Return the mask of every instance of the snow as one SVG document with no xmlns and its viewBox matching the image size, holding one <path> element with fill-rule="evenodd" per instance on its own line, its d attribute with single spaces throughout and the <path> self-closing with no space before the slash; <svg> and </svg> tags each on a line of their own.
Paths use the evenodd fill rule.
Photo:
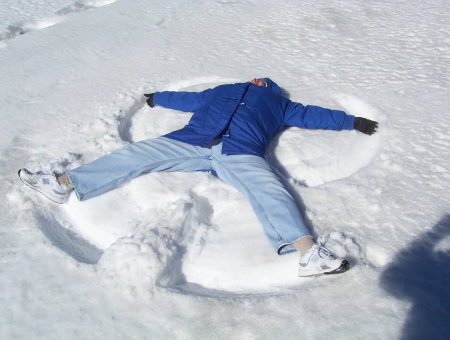
<svg viewBox="0 0 450 340">
<path fill-rule="evenodd" d="M 450 98 L 450 7 L 448 1 L 404 2 L 253 0 L 173 1 L 31 1 L 1 0 L 0 5 L 0 125 L 1 210 L 0 228 L 0 339 L 269 339 L 276 338 L 332 339 L 450 339 L 450 278 L 448 267 L 450 256 L 450 139 L 448 135 Z M 154 137 L 185 125 L 190 114 L 145 106 L 143 93 L 160 90 L 201 90 L 221 84 L 267 76 L 274 79 L 294 101 L 339 109 L 381 122 L 378 134 L 369 137 L 355 132 L 311 131 L 293 128 L 278 136 L 266 156 L 284 179 L 316 235 L 321 235 L 329 248 L 352 263 L 350 272 L 332 277 L 297 278 L 297 254 L 275 255 L 247 201 L 235 190 L 208 173 L 160 173 L 143 176 L 100 197 L 80 203 L 73 194 L 67 205 L 54 205 L 22 185 L 16 175 L 18 168 L 43 169 L 73 168 L 136 140 Z"/>
</svg>

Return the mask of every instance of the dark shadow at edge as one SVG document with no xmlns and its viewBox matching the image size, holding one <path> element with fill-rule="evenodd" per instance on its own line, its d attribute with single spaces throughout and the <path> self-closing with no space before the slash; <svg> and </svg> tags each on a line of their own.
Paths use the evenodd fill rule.
<svg viewBox="0 0 450 340">
<path fill-rule="evenodd" d="M 34 218 L 36 219 L 39 228 L 46 237 L 51 241 L 53 245 L 57 247 L 79 262 L 90 264 L 97 264 L 103 253 L 103 251 L 87 241 L 74 232 L 66 228 L 52 216 L 48 216 L 42 213 L 34 212 Z"/>
<path fill-rule="evenodd" d="M 450 235 L 450 213 L 441 219 L 431 230 L 422 234 L 405 249 L 399 252 L 396 256 L 395 261 L 388 266 L 381 275 L 380 284 L 388 293 L 399 299 L 411 301 L 412 306 L 404 324 L 401 337 L 402 340 L 417 340 L 421 339 L 446 340 L 450 339 L 450 253 L 448 249 L 435 251 L 434 248 L 439 241 Z"/>
</svg>

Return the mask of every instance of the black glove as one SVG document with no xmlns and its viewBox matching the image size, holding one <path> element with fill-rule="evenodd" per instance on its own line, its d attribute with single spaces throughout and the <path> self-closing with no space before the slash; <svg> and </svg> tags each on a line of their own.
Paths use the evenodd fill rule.
<svg viewBox="0 0 450 340">
<path fill-rule="evenodd" d="M 370 135 L 371 135 L 377 131 L 378 126 L 378 122 L 374 121 L 364 118 L 360 117 L 356 117 L 354 123 L 354 129 L 355 129 L 365 134 Z"/>
<path fill-rule="evenodd" d="M 147 97 L 146 103 L 152 108 L 155 106 L 153 102 L 153 99 L 154 93 L 150 93 L 148 94 L 144 94 L 145 97 Z"/>
</svg>

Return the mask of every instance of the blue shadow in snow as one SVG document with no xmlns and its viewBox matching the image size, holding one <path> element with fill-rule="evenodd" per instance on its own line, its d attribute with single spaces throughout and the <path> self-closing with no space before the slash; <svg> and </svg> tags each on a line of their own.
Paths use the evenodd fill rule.
<svg viewBox="0 0 450 340">
<path fill-rule="evenodd" d="M 54 217 L 45 215 L 42 213 L 35 213 L 34 216 L 42 233 L 57 247 L 62 250 L 77 261 L 89 264 L 97 264 L 102 255 L 103 251 L 90 243 L 74 232 L 66 228 Z"/>
<path fill-rule="evenodd" d="M 429 231 L 424 233 L 396 256 L 396 260 L 388 266 L 381 276 L 381 285 L 387 292 L 400 299 L 410 300 L 413 304 L 403 327 L 401 340 L 422 340 L 426 339 L 441 340 L 450 340 L 450 249 L 435 249 L 438 242 L 450 235 L 450 215 L 446 215 Z"/>
</svg>

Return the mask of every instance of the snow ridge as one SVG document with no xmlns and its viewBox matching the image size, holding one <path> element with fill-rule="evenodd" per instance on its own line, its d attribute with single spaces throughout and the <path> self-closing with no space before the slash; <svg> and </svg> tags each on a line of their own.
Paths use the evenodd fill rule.
<svg viewBox="0 0 450 340">
<path fill-rule="evenodd" d="M 4 40 L 5 41 L 30 32 L 47 28 L 57 24 L 65 20 L 65 16 L 75 12 L 79 12 L 94 8 L 96 8 L 111 4 L 118 0 L 77 0 L 76 2 L 59 10 L 52 16 L 9 25 L 4 33 L 0 33 L 0 47 L 5 46 Z"/>
</svg>

